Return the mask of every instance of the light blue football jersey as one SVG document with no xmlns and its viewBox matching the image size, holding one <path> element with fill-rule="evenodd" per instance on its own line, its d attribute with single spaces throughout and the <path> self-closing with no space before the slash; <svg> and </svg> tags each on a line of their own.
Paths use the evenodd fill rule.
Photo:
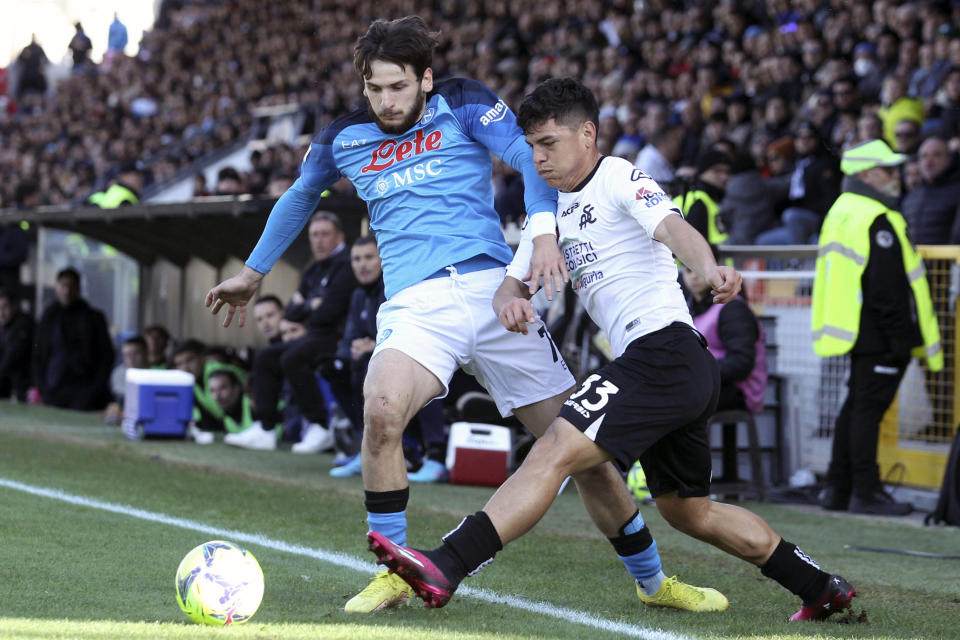
<svg viewBox="0 0 960 640">
<path fill-rule="evenodd" d="M 322 192 L 345 175 L 368 205 L 370 225 L 375 234 L 383 264 L 385 287 L 387 298 L 450 265 L 482 254 L 504 264 L 511 262 L 512 252 L 505 242 L 493 203 L 491 151 L 523 175 L 525 208 L 529 214 L 545 211 L 556 212 L 557 193 L 535 173 L 531 152 L 511 110 L 486 86 L 470 79 L 454 78 L 436 83 L 428 97 L 422 119 L 403 135 L 387 134 L 380 130 L 366 109 L 357 110 L 329 124 L 313 140 L 303 162 L 300 176 L 275 205 L 262 236 L 245 264 L 265 274 L 295 238 L 320 203 Z"/>
</svg>

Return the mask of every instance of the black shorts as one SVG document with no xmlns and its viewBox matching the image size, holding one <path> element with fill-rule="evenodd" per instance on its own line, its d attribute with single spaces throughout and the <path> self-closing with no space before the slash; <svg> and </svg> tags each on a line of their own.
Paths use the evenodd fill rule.
<svg viewBox="0 0 960 640">
<path fill-rule="evenodd" d="M 682 497 L 708 496 L 711 474 L 711 455 L 706 423 L 715 410 L 719 392 L 719 369 L 702 336 L 687 324 L 676 322 L 664 328 L 633 341 L 622 355 L 587 378 L 579 389 L 565 403 L 559 414 L 612 456 L 621 470 L 626 471 L 638 460 L 642 463 L 651 495 L 656 496 L 675 491 Z"/>
</svg>

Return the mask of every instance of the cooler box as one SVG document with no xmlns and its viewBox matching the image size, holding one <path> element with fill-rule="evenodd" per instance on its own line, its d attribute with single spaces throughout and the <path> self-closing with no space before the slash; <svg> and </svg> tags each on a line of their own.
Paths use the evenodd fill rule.
<svg viewBox="0 0 960 640">
<path fill-rule="evenodd" d="M 511 431 L 508 427 L 481 423 L 455 422 L 450 427 L 446 460 L 450 482 L 456 484 L 479 485 L 497 487 L 505 481 L 510 463 L 511 445 Z"/>
<path fill-rule="evenodd" d="M 127 369 L 126 376 L 123 428 L 125 434 L 131 439 L 141 439 L 145 437 L 185 437 L 187 424 L 192 420 L 194 376 L 189 373 L 177 370 Z"/>
</svg>

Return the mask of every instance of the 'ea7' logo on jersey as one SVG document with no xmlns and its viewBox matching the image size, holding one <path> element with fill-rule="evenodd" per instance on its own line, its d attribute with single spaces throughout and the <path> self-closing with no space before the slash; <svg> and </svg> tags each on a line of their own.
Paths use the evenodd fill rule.
<svg viewBox="0 0 960 640">
<path fill-rule="evenodd" d="M 418 129 L 413 139 L 398 144 L 394 138 L 383 141 L 372 153 L 371 162 L 361 169 L 361 173 L 378 172 L 388 168 L 398 162 L 405 160 L 410 157 L 422 154 L 427 151 L 439 149 L 442 143 L 442 131 L 437 129 L 425 136 L 422 129 Z"/>
<path fill-rule="evenodd" d="M 507 112 L 507 106 L 501 98 L 493 107 L 488 110 L 480 117 L 480 121 L 483 126 L 486 126 L 493 122 L 499 121 L 503 119 Z"/>
<path fill-rule="evenodd" d="M 583 207 L 583 212 L 580 217 L 579 228 L 582 230 L 589 224 L 596 222 L 597 220 L 592 214 L 594 209 L 593 205 L 588 204 Z"/>
</svg>

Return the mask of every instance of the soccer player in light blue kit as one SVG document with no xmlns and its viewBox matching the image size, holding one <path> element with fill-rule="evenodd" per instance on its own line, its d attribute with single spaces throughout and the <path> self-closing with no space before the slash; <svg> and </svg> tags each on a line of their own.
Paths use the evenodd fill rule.
<svg viewBox="0 0 960 640">
<path fill-rule="evenodd" d="M 417 16 L 391 22 L 375 21 L 356 46 L 355 65 L 363 79 L 368 105 L 327 125 L 313 141 L 304 159 L 300 179 L 277 201 L 261 238 L 240 273 L 213 288 L 205 297 L 214 314 L 227 304 L 226 327 L 239 310 L 239 324 L 244 322 L 245 307 L 266 273 L 299 232 L 320 201 L 322 191 L 342 176 L 349 178 L 367 204 L 382 259 L 386 297 L 377 317 L 377 342 L 364 384 L 364 434 L 362 442 L 362 473 L 369 527 L 398 544 L 405 544 L 409 488 L 400 438 L 409 419 L 430 400 L 446 395 L 449 380 L 458 366 L 471 374 L 490 392 L 503 415 L 515 414 L 536 436 L 543 435 L 575 383 L 542 322 L 527 335 L 506 331 L 491 308 L 493 297 L 512 258 L 492 205 L 491 151 L 524 175 L 527 236 L 535 239 L 529 280 L 534 291 L 542 275 L 548 295 L 567 278 L 555 235 L 556 193 L 536 173 L 529 148 L 508 106 L 480 82 L 458 78 L 434 82 L 430 66 L 437 38 Z M 649 598 L 646 603 L 700 611 L 724 610 L 728 603 L 721 593 L 665 578 L 655 544 L 618 472 L 608 463 L 574 476 L 587 510 Z M 383 571 L 344 607 L 347 612 L 370 612 L 403 603 L 413 592 L 401 578 Z"/>
</svg>

